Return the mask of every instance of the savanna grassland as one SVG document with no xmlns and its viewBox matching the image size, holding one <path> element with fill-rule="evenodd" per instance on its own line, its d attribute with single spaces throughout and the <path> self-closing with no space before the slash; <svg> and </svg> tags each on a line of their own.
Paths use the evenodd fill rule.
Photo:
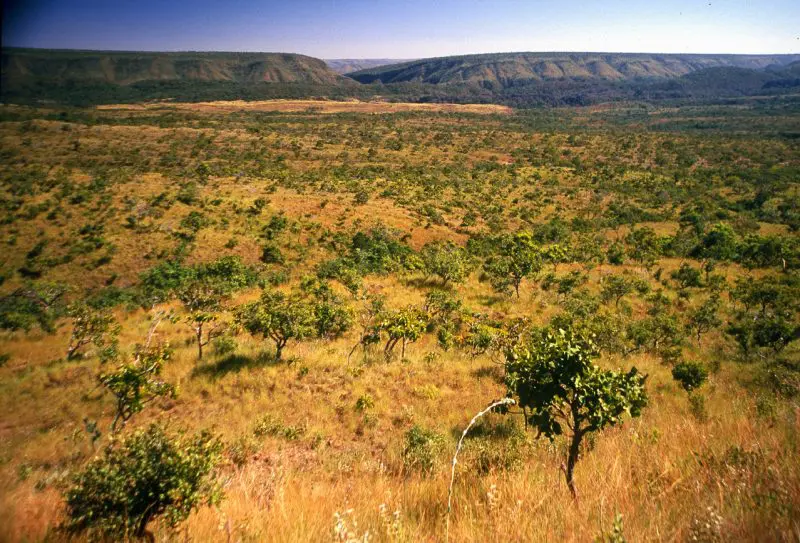
<svg viewBox="0 0 800 543">
<path fill-rule="evenodd" d="M 799 332 L 800 110 L 793 99 L 746 99 L 722 105 L 658 107 L 635 104 L 525 111 L 501 107 L 297 102 L 245 106 L 217 103 L 67 109 L 5 105 L 0 110 L 1 277 L 0 302 L 0 541 L 81 539 L 99 534 L 69 521 L 81 512 L 70 495 L 78 475 L 116 443 L 156 423 L 169 437 L 209 430 L 217 439 L 210 478 L 222 493 L 215 505 L 197 505 L 182 523 L 155 514 L 143 528 L 157 540 L 224 541 L 444 541 L 451 459 L 462 431 L 478 411 L 508 394 L 523 404 L 514 386 L 514 364 L 547 342 L 547 331 L 572 330 L 600 371 L 637 368 L 646 394 L 588 432 L 577 448 L 573 497 L 565 481 L 570 422 L 548 436 L 516 406 L 482 417 L 466 438 L 457 466 L 449 529 L 451 541 L 795 541 L 800 539 L 800 372 Z M 114 392 L 135 372 L 140 404 L 122 411 Z M 615 385 L 604 402 L 619 401 Z"/>
</svg>

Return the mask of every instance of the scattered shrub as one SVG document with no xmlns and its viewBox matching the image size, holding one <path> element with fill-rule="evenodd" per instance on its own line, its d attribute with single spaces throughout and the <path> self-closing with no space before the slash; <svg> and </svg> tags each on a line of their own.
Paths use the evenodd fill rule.
<svg viewBox="0 0 800 543">
<path fill-rule="evenodd" d="M 148 523 L 155 518 L 164 518 L 168 525 L 174 526 L 185 520 L 200 505 L 217 503 L 221 498 L 221 492 L 212 474 L 220 458 L 222 444 L 218 439 L 206 432 L 190 437 L 171 438 L 158 425 L 152 425 L 121 440 L 112 442 L 103 452 L 103 456 L 94 460 L 75 476 L 70 487 L 65 494 L 67 513 L 65 527 L 70 533 L 96 535 L 116 539 L 146 536 Z"/>
<path fill-rule="evenodd" d="M 702 386 L 706 381 L 708 377 L 708 370 L 703 364 L 696 362 L 681 362 L 674 367 L 672 371 L 673 379 L 679 382 L 686 391 L 690 392 Z"/>
<path fill-rule="evenodd" d="M 440 457 L 445 441 L 442 435 L 434 431 L 415 424 L 414 426 L 405 433 L 402 452 L 402 456 L 404 467 L 407 471 L 420 471 L 425 473 L 429 473 L 435 470 L 439 466 Z"/>
</svg>

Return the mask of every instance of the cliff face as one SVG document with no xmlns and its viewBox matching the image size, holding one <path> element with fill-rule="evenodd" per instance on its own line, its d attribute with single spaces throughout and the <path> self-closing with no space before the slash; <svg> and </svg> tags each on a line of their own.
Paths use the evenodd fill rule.
<svg viewBox="0 0 800 543">
<path fill-rule="evenodd" d="M 362 83 L 386 83 L 417 82 L 437 84 L 471 83 L 504 87 L 510 87 L 519 82 L 565 80 L 596 80 L 614 81 L 676 78 L 706 69 L 728 67 L 754 69 L 762 69 L 772 66 L 783 66 L 800 59 L 800 55 L 672 55 L 638 54 L 570 53 L 509 53 L 436 58 L 361 70 L 347 75 Z"/>
<path fill-rule="evenodd" d="M 7 83 L 38 81 L 60 83 L 71 81 L 129 85 L 142 81 L 227 81 L 245 83 L 296 83 L 337 84 L 347 81 L 329 68 L 323 60 L 296 54 L 270 53 L 172 53 L 65 51 L 18 49 L 7 49 L 2 52 L 2 78 Z"/>
</svg>

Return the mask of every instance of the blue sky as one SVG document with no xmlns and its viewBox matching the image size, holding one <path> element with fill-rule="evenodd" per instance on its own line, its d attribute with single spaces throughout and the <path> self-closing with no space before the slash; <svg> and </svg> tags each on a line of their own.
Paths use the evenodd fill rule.
<svg viewBox="0 0 800 543">
<path fill-rule="evenodd" d="M 323 58 L 412 58 L 501 51 L 578 51 L 700 53 L 800 53 L 800 0 L 648 0 L 580 0 L 543 1 L 529 0 L 313 0 L 309 1 L 197 0 L 192 2 L 152 0 L 5 0 L 2 41 L 4 46 L 130 50 L 195 50 L 296 52 Z"/>
</svg>

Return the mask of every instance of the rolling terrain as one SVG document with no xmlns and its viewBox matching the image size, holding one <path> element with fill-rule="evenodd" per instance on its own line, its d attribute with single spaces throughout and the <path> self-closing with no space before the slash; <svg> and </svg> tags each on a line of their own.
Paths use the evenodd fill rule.
<svg viewBox="0 0 800 543">
<path fill-rule="evenodd" d="M 0 106 L 0 412 L 0 542 L 124 539 L 116 524 L 96 526 L 114 513 L 129 518 L 128 498 L 166 500 L 170 492 L 133 492 L 173 463 L 141 454 L 142 470 L 120 476 L 99 464 L 149 428 L 163 428 L 167 446 L 183 436 L 214 436 L 215 448 L 191 458 L 222 491 L 214 505 L 189 494 L 187 516 L 147 515 L 141 525 L 155 541 L 377 542 L 496 541 L 794 541 L 800 517 L 800 145 L 800 108 L 797 103 L 744 99 L 734 104 L 665 106 L 634 104 L 509 111 L 505 108 L 319 101 L 151 104 L 112 107 Z M 618 375 L 641 376 L 647 404 L 599 421 L 578 447 L 574 500 L 562 471 L 575 432 L 567 419 L 563 435 L 540 435 L 540 419 L 520 409 L 486 414 L 463 440 L 448 516 L 448 488 L 456 443 L 474 415 L 502 396 L 525 400 L 515 387 L 519 358 L 546 352 L 540 333 L 550 329 L 592 334 L 576 347 L 589 364 L 558 361 L 553 367 L 590 368 L 585 413 L 602 413 L 621 399 L 598 403 L 594 382 Z M 121 391 L 142 399 L 118 426 Z M 262 325 L 250 316 L 253 308 L 265 311 Z"/>
<path fill-rule="evenodd" d="M 2 56 L 2 82 L 0 96 L 3 102 L 32 104 L 51 102 L 81 106 L 159 100 L 186 102 L 233 100 L 302 99 L 314 98 L 459 103 L 492 103 L 515 107 L 568 106 L 637 100 L 652 103 L 668 101 L 712 101 L 734 97 L 764 95 L 792 95 L 800 86 L 800 55 L 683 55 L 564 53 L 514 53 L 435 58 L 378 66 L 391 60 L 321 60 L 301 55 L 277 53 L 169 53 L 4 49 Z M 368 66 L 344 76 L 339 73 Z"/>
<path fill-rule="evenodd" d="M 2 55 L 2 74 L 4 82 L 11 84 L 28 81 L 75 82 L 96 82 L 120 85 L 129 85 L 144 81 L 189 81 L 208 82 L 221 81 L 245 83 L 296 83 L 337 84 L 346 82 L 321 60 L 303 55 L 280 53 L 235 53 L 195 52 L 175 53 L 119 52 L 18 49 L 4 49 Z"/>
<path fill-rule="evenodd" d="M 546 81 L 570 79 L 583 80 L 626 81 L 644 79 L 663 79 L 678 78 L 688 74 L 710 68 L 730 67 L 756 69 L 787 65 L 800 59 L 800 55 L 679 55 L 592 53 L 505 53 L 435 58 L 373 68 L 352 73 L 347 76 L 363 83 L 389 83 L 412 82 L 439 84 L 472 84 L 509 87 L 528 81 Z"/>
</svg>

